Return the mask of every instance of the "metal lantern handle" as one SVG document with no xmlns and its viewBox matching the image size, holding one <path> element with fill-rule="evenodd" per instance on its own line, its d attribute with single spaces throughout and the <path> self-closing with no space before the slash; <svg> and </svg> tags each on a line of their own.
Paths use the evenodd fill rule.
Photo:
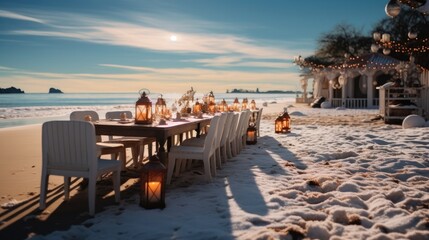
<svg viewBox="0 0 429 240">
<path fill-rule="evenodd" d="M 143 88 L 139 90 L 139 94 L 141 97 L 144 92 L 147 96 L 150 94 L 150 90 L 145 88 Z"/>
</svg>

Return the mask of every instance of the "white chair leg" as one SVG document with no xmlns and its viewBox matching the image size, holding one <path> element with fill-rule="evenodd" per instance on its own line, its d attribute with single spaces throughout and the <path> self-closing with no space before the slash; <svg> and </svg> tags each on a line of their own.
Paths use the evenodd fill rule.
<svg viewBox="0 0 429 240">
<path fill-rule="evenodd" d="M 212 172 L 211 174 L 211 166 L 210 168 L 211 162 L 209 158 L 208 161 L 205 161 L 204 159 L 203 163 L 204 167 L 205 177 L 208 182 L 211 182 L 212 177 L 211 176 Z"/>
<path fill-rule="evenodd" d="M 95 204 L 96 186 L 96 177 L 91 177 L 89 178 L 88 189 L 88 199 L 89 209 L 89 213 L 92 217 L 95 213 Z"/>
<path fill-rule="evenodd" d="M 39 205 L 39 209 L 44 210 L 46 207 L 46 200 L 48 187 L 49 175 L 45 174 L 47 173 L 42 173 L 41 181 L 40 198 Z"/>
<path fill-rule="evenodd" d="M 116 171 L 114 171 L 112 177 L 113 184 L 115 195 L 115 202 L 119 202 L 120 200 L 120 172 Z"/>
<path fill-rule="evenodd" d="M 70 184 L 70 177 L 64 177 L 64 197 L 65 201 L 68 201 L 69 200 Z"/>
<path fill-rule="evenodd" d="M 183 159 L 176 159 L 175 161 L 176 163 L 174 176 L 177 177 L 181 174 L 180 173 L 183 163 L 183 161 L 186 161 Z"/>
<path fill-rule="evenodd" d="M 171 182 L 172 177 L 175 165 L 175 161 L 177 160 L 173 157 L 172 158 L 172 154 L 170 154 L 168 160 L 167 178 L 167 184 L 169 185 Z"/>
<path fill-rule="evenodd" d="M 216 176 L 217 172 L 216 174 L 216 155 L 215 153 L 212 157 L 212 158 L 209 159 L 211 174 L 211 176 Z"/>
</svg>

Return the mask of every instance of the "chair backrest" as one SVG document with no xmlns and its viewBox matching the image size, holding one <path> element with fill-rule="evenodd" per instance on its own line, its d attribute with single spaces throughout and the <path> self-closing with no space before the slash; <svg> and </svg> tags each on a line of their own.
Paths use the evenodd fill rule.
<svg viewBox="0 0 429 240">
<path fill-rule="evenodd" d="M 223 146 L 225 145 L 229 137 L 229 135 L 234 114 L 233 112 L 229 112 L 228 111 L 226 120 L 225 122 L 220 145 Z"/>
<path fill-rule="evenodd" d="M 95 129 L 92 123 L 84 121 L 48 121 L 43 124 L 42 129 L 42 156 L 43 166 L 47 168 L 50 171 L 61 171 L 88 172 L 89 175 L 97 170 L 97 159 L 96 142 Z"/>
<path fill-rule="evenodd" d="M 215 144 L 216 148 L 219 148 L 221 144 L 222 137 L 224 128 L 225 128 L 225 123 L 227 119 L 227 113 L 222 113 L 219 120 L 216 132 L 215 140 Z"/>
<path fill-rule="evenodd" d="M 231 142 L 236 138 L 237 132 L 237 128 L 239 120 L 240 114 L 238 113 L 233 113 L 232 121 L 230 127 L 230 131 L 228 135 L 228 141 Z"/>
<path fill-rule="evenodd" d="M 260 120 L 261 122 L 263 108 L 260 108 L 257 114 L 256 120 L 255 122 L 255 126 L 258 132 L 258 136 L 259 135 L 260 125 Z"/>
<path fill-rule="evenodd" d="M 97 112 L 90 110 L 85 110 L 81 111 L 73 111 L 70 115 L 70 120 L 77 121 L 85 121 L 85 117 L 87 116 L 91 116 L 92 120 L 93 121 L 97 121 L 99 120 L 99 116 Z"/>
<path fill-rule="evenodd" d="M 88 116 L 90 116 L 92 121 L 97 121 L 99 120 L 99 116 L 97 112 L 90 110 L 83 110 L 81 111 L 73 111 L 70 115 L 70 120 L 75 121 L 87 121 L 85 118 Z M 102 137 L 98 135 L 96 137 L 96 142 L 100 142 L 102 141 Z"/>
<path fill-rule="evenodd" d="M 220 116 L 214 116 L 210 122 L 210 127 L 208 131 L 207 135 L 204 142 L 204 153 L 207 154 L 211 155 L 215 152 L 214 141 L 216 137 L 218 124 L 220 119 Z"/>
<path fill-rule="evenodd" d="M 241 112 L 238 126 L 238 130 L 237 137 L 242 137 L 245 133 L 247 129 L 249 122 L 250 114 L 250 110 L 246 110 Z"/>
<path fill-rule="evenodd" d="M 132 120 L 133 116 L 131 111 L 109 111 L 108 113 L 107 111 L 105 115 L 106 119 L 121 119 L 121 114 L 124 113 L 125 113 L 127 118 Z"/>
</svg>

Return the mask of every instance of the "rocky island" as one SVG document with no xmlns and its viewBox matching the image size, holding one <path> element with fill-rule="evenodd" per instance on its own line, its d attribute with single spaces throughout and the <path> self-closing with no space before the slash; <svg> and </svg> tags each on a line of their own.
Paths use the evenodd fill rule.
<svg viewBox="0 0 429 240">
<path fill-rule="evenodd" d="M 0 94 L 4 94 L 11 93 L 9 94 L 18 93 L 26 93 L 19 88 L 16 88 L 12 86 L 13 87 L 5 88 L 0 88 Z"/>
<path fill-rule="evenodd" d="M 52 88 L 50 88 L 49 91 L 49 93 L 63 93 L 60 89 Z"/>
</svg>

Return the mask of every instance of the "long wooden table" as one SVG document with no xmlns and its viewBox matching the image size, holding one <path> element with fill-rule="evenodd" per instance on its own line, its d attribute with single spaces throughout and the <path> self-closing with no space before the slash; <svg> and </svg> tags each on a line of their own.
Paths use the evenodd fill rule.
<svg viewBox="0 0 429 240">
<path fill-rule="evenodd" d="M 171 147 L 172 137 L 189 131 L 195 130 L 198 137 L 201 129 L 210 123 L 211 117 L 196 118 L 190 117 L 183 119 L 170 121 L 166 121 L 167 125 L 152 124 L 148 125 L 140 124 L 135 124 L 134 122 L 122 123 L 117 120 L 101 120 L 94 123 L 97 135 L 129 136 L 142 137 L 154 137 L 159 147 L 157 153 L 162 162 L 166 163 L 167 157 L 167 152 L 165 148 L 166 141 L 168 150 Z"/>
</svg>

